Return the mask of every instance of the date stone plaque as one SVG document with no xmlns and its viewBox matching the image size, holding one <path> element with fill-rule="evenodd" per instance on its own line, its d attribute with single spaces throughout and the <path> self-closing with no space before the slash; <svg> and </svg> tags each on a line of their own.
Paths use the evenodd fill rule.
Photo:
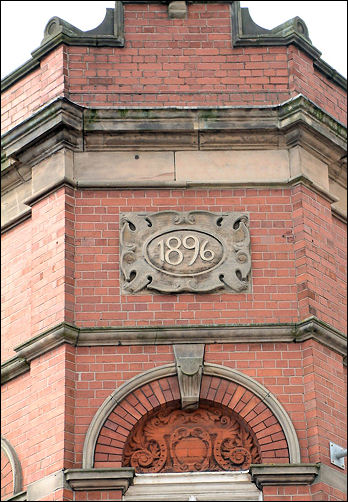
<svg viewBox="0 0 348 502">
<path fill-rule="evenodd" d="M 144 289 L 154 290 L 167 293 L 191 292 L 204 293 L 223 289 L 230 292 L 240 292 L 249 290 L 251 264 L 250 251 L 249 219 L 248 214 L 235 212 L 217 213 L 201 210 L 182 212 L 166 210 L 154 213 L 121 213 L 120 247 L 120 259 L 124 293 L 136 293 Z"/>
</svg>

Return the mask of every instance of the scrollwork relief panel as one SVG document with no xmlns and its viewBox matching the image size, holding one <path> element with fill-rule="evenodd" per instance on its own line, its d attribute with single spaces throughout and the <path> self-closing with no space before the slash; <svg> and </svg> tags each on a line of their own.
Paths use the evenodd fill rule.
<svg viewBox="0 0 348 502">
<path fill-rule="evenodd" d="M 144 289 L 178 293 L 183 292 L 208 292 L 224 289 L 234 293 L 249 290 L 251 264 L 250 251 L 249 216 L 245 213 L 215 213 L 201 210 L 182 212 L 168 210 L 155 213 L 122 213 L 121 218 L 120 241 L 121 250 L 120 257 L 124 293 L 136 293 Z"/>
<path fill-rule="evenodd" d="M 134 467 L 138 473 L 181 472 L 199 471 L 244 470 L 248 469 L 251 463 L 257 463 L 261 462 L 258 446 L 251 432 L 238 419 L 234 413 L 226 409 L 212 407 L 202 404 L 196 411 L 189 411 L 167 408 L 141 420 L 133 430 L 128 439 L 124 450 L 123 465 Z"/>
</svg>

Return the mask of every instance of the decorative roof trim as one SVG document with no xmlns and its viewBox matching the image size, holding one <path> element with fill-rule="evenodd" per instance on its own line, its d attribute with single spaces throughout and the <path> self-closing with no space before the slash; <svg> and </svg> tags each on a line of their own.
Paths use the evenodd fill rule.
<svg viewBox="0 0 348 502">
<path fill-rule="evenodd" d="M 41 59 L 60 44 L 83 46 L 93 46 L 98 47 L 103 46 L 124 47 L 124 9 L 123 4 L 134 3 L 144 3 L 133 0 L 127 1 L 115 1 L 115 9 L 106 9 L 106 14 L 104 20 L 97 28 L 84 32 L 58 17 L 51 18 L 47 24 L 44 33 L 44 38 L 39 48 L 32 52 L 32 58 L 12 72 L 1 81 L 2 92 L 32 71 L 39 68 Z M 313 60 L 314 67 L 339 86 L 347 90 L 347 80 L 328 64 L 320 58 L 321 52 L 313 46 L 309 38 L 307 26 L 301 18 L 295 17 L 270 30 L 260 27 L 251 19 L 248 8 L 241 8 L 239 1 L 226 2 L 231 4 L 232 30 L 232 43 L 234 47 L 267 46 L 281 46 L 294 44 L 308 54 Z M 169 0 L 156 0 L 169 5 Z"/>
<path fill-rule="evenodd" d="M 1 81 L 1 87 L 3 92 L 20 79 L 40 66 L 41 59 L 61 44 L 72 46 L 111 47 L 124 47 L 124 14 L 122 1 L 115 1 L 115 8 L 107 8 L 105 18 L 99 26 L 93 29 L 84 32 L 59 17 L 52 17 L 48 22 L 44 31 L 44 37 L 39 47 L 31 53 L 32 58 L 12 72 Z"/>
<path fill-rule="evenodd" d="M 312 58 L 314 67 L 339 86 L 346 90 L 347 88 L 347 80 L 328 64 L 321 59 L 321 52 L 312 45 L 305 22 L 297 16 L 270 30 L 258 26 L 251 18 L 248 8 L 240 8 L 240 1 L 231 1 L 232 30 L 232 43 L 234 47 L 273 46 L 286 46 L 293 44 L 302 50 Z"/>
</svg>

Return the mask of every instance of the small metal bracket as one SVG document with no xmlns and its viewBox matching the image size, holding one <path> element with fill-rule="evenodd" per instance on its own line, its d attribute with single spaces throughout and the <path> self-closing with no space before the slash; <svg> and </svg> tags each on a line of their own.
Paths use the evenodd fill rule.
<svg viewBox="0 0 348 502">
<path fill-rule="evenodd" d="M 343 469 L 345 468 L 345 464 L 344 459 L 347 455 L 347 449 L 340 446 L 334 443 L 330 442 L 330 459 L 331 463 Z"/>
</svg>

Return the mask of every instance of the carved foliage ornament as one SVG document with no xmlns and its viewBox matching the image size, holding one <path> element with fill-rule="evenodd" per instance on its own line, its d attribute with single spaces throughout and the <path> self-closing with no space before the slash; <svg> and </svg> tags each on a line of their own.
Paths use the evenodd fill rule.
<svg viewBox="0 0 348 502">
<path fill-rule="evenodd" d="M 167 409 L 158 412 L 146 421 L 142 421 L 133 429 L 125 447 L 123 465 L 134 467 L 137 473 L 181 472 L 198 471 L 244 470 L 248 469 L 251 463 L 259 463 L 261 460 L 255 440 L 243 425 L 239 423 L 232 413 L 223 410 L 202 405 L 198 410 L 191 412 L 180 410 Z"/>
<path fill-rule="evenodd" d="M 209 292 L 223 288 L 229 291 L 241 292 L 248 289 L 251 265 L 250 252 L 249 217 L 244 213 L 215 213 L 197 210 L 188 212 L 164 211 L 153 213 L 122 213 L 121 218 L 120 244 L 121 248 L 121 270 L 124 281 L 123 288 L 126 293 L 135 293 L 145 288 L 165 292 Z"/>
</svg>

